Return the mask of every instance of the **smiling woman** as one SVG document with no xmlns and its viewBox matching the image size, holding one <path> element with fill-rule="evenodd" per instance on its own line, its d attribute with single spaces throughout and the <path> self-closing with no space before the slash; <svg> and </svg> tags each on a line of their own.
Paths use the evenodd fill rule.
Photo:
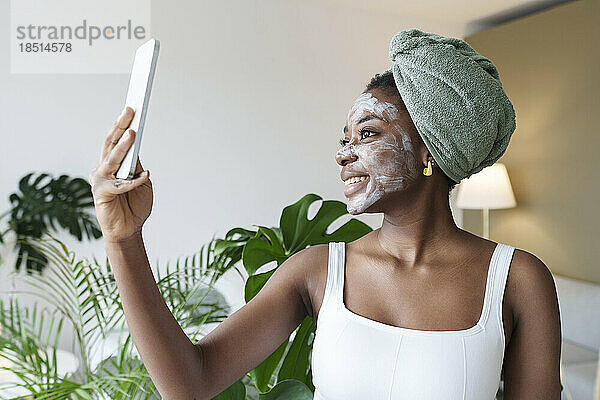
<svg viewBox="0 0 600 400">
<path fill-rule="evenodd" d="M 496 68 L 488 59 L 476 53 L 465 41 L 411 29 L 397 33 L 390 43 L 391 69 L 375 76 L 351 106 L 336 159 L 340 167 L 349 214 L 384 213 L 382 227 L 350 243 L 329 243 L 326 278 L 309 278 L 310 286 L 325 287 L 312 301 L 318 320 L 312 359 L 316 399 L 417 398 L 436 399 L 494 399 L 503 373 L 505 376 L 505 399 L 537 398 L 558 400 L 561 388 L 559 371 L 560 329 L 556 291 L 549 269 L 535 256 L 504 243 L 493 243 L 456 227 L 449 206 L 448 192 L 461 180 L 494 163 L 504 153 L 516 125 L 514 111 L 501 86 Z M 535 306 L 524 298 L 539 299 Z"/>
<path fill-rule="evenodd" d="M 411 29 L 397 33 L 390 42 L 391 69 L 375 77 L 350 107 L 340 148 L 335 157 L 341 169 L 350 214 L 383 213 L 382 226 L 353 241 L 321 243 L 296 252 L 275 269 L 260 291 L 248 302 L 195 344 L 190 342 L 160 296 L 150 270 L 141 231 L 153 204 L 152 186 L 138 159 L 136 178 L 126 185 L 117 185 L 113 175 L 131 143 L 131 137 L 115 146 L 131 121 L 131 109 L 126 111 L 106 137 L 98 167 L 90 175 L 97 214 L 131 334 L 145 365 L 162 396 L 171 399 L 211 399 L 267 359 L 309 315 L 316 325 L 311 362 L 315 400 L 390 400 L 394 399 L 493 400 L 504 373 L 505 399 L 560 399 L 560 322 L 556 292 L 550 270 L 534 255 L 504 243 L 494 243 L 456 227 L 449 205 L 448 190 L 451 185 L 494 163 L 505 151 L 515 126 L 514 111 L 500 84 L 495 66 L 463 41 Z"/>
</svg>

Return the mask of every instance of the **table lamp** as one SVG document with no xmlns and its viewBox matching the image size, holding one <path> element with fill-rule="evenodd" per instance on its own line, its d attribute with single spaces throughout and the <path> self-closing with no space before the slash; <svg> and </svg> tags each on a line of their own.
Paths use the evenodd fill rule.
<svg viewBox="0 0 600 400">
<path fill-rule="evenodd" d="M 489 209 L 503 209 L 516 207 L 516 202 L 507 171 L 505 165 L 501 163 L 495 163 L 474 174 L 460 182 L 457 195 L 456 206 L 463 209 L 481 209 L 483 212 L 483 231 L 484 238 L 489 239 Z"/>
</svg>

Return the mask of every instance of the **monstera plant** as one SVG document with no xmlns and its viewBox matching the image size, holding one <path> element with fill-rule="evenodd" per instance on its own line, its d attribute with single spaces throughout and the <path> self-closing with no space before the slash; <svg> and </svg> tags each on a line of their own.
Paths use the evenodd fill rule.
<svg viewBox="0 0 600 400">
<path fill-rule="evenodd" d="M 326 232 L 333 222 L 347 213 L 346 206 L 343 202 L 332 200 L 324 200 L 316 194 L 308 194 L 297 202 L 284 208 L 280 218 L 279 228 L 256 225 L 257 231 L 240 228 L 231 229 L 223 239 L 216 239 L 215 252 L 224 252 L 241 258 L 243 265 L 249 276 L 244 287 L 244 298 L 247 303 L 256 295 L 275 271 L 288 257 L 309 246 L 336 241 L 349 242 L 361 237 L 372 230 L 368 225 L 356 219 L 351 219 L 330 234 Z M 307 316 L 291 336 L 258 366 L 249 373 L 253 383 L 260 393 L 274 395 L 270 398 L 297 400 L 313 399 L 314 387 L 311 378 L 310 360 L 315 327 L 311 318 Z M 223 395 L 223 399 L 240 400 L 246 399 L 240 383 L 228 389 Z M 312 220 L 308 218 L 309 207 L 316 201 L 323 202 Z M 275 260 L 276 266 L 267 272 L 257 273 L 260 267 Z"/>
<path fill-rule="evenodd" d="M 41 173 L 36 176 L 31 172 L 20 179 L 18 186 L 20 190 L 9 195 L 11 207 L 8 211 L 0 215 L 0 219 L 8 216 L 8 225 L 4 230 L 0 230 L 0 244 L 6 242 L 4 238 L 11 230 L 16 236 L 16 245 L 18 252 L 15 267 L 17 271 L 24 262 L 27 273 L 42 271 L 48 264 L 48 259 L 27 241 L 22 239 L 28 237 L 40 239 L 43 234 L 52 230 L 57 231 L 57 226 L 67 231 L 74 237 L 81 241 L 84 235 L 89 239 L 102 237 L 102 233 L 93 212 L 94 203 L 90 185 L 84 178 L 72 178 L 64 174 L 55 179 L 46 173 Z M 0 257 L 0 265 L 3 263 Z"/>
</svg>

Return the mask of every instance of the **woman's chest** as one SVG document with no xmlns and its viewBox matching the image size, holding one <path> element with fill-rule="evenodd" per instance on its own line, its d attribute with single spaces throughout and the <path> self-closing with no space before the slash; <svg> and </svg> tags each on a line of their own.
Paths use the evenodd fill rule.
<svg viewBox="0 0 600 400">
<path fill-rule="evenodd" d="M 471 328 L 480 320 L 483 312 L 486 293 L 492 283 L 488 281 L 489 257 L 484 256 L 480 262 L 473 262 L 470 266 L 452 265 L 438 266 L 434 268 L 419 268 L 408 271 L 379 264 L 370 258 L 353 255 L 348 255 L 344 269 L 343 292 L 343 306 L 352 313 L 387 325 L 417 330 L 434 331 L 457 331 Z M 326 287 L 327 273 L 326 268 L 324 273 L 315 274 L 311 286 L 310 294 L 315 323 L 318 327 L 319 315 Z M 502 301 L 501 310 L 505 337 L 507 344 L 511 335 L 513 322 L 510 296 L 508 290 Z"/>
</svg>

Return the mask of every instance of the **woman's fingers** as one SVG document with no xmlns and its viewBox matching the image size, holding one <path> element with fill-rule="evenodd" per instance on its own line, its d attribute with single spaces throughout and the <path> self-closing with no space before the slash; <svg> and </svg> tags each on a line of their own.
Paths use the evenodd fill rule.
<svg viewBox="0 0 600 400">
<path fill-rule="evenodd" d="M 125 138 L 118 145 L 113 148 L 103 161 L 100 166 L 99 171 L 104 177 L 109 177 L 117 172 L 124 158 L 134 141 L 135 136 L 135 132 L 133 130 L 129 130 L 127 133 Z"/>
<path fill-rule="evenodd" d="M 129 126 L 133 118 L 134 112 L 131 107 L 126 106 L 111 129 L 105 138 L 102 150 L 101 155 L 100 161 L 102 162 L 104 159 L 111 151 L 116 145 L 123 134 Z"/>
<path fill-rule="evenodd" d="M 143 184 L 149 180 L 149 171 L 144 171 L 130 180 L 124 179 L 106 179 L 101 183 L 99 188 L 102 192 L 116 195 L 128 192 Z"/>
</svg>

